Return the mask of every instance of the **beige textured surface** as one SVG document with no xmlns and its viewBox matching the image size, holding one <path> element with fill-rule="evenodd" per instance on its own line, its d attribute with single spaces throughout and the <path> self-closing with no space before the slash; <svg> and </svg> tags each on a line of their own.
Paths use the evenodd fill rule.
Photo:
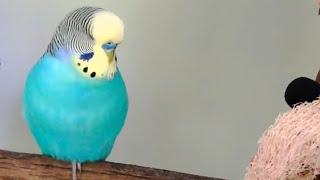
<svg viewBox="0 0 320 180">
<path fill-rule="evenodd" d="M 320 131 L 319 133 L 320 125 L 320 100 L 316 100 L 311 103 L 304 103 L 297 106 L 283 114 L 279 115 L 274 124 L 269 127 L 259 141 L 259 146 L 258 151 L 252 159 L 248 167 L 246 178 L 248 180 L 283 180 L 310 179 L 316 178 L 316 176 L 320 176 Z"/>
</svg>

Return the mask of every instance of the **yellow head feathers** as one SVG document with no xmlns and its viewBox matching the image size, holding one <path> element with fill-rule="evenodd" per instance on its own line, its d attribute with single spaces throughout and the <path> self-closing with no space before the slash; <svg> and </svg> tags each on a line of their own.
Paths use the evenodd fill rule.
<svg viewBox="0 0 320 180">
<path fill-rule="evenodd" d="M 92 36 L 97 44 L 103 44 L 108 42 L 112 42 L 117 44 L 121 43 L 123 39 L 124 29 L 124 25 L 121 19 L 113 13 L 105 11 L 101 11 L 96 14 L 93 19 L 92 24 L 91 30 Z"/>
<path fill-rule="evenodd" d="M 124 25 L 121 19 L 113 13 L 105 11 L 101 11 L 96 13 L 92 21 L 91 28 L 90 27 L 91 35 L 94 39 L 94 43 L 92 48 L 94 55 L 89 61 L 82 61 L 81 59 L 77 58 L 74 59 L 75 64 L 77 64 L 78 70 L 85 76 L 93 78 L 105 78 L 112 79 L 117 69 L 117 65 L 115 59 L 115 48 L 110 51 L 106 51 L 102 46 L 107 43 L 111 43 L 117 45 L 121 43 L 123 39 L 124 29 Z M 84 67 L 85 69 L 86 72 L 84 72 Z"/>
<path fill-rule="evenodd" d="M 48 47 L 47 52 L 50 55 L 58 57 L 62 52 L 66 51 L 73 55 L 72 58 L 75 66 L 81 75 L 91 78 L 100 78 L 107 77 L 108 79 L 112 79 L 117 67 L 115 59 L 115 52 L 117 45 L 122 42 L 124 33 L 124 25 L 121 19 L 116 15 L 101 8 L 91 7 L 83 7 L 75 10 L 68 14 L 65 19 L 63 19 L 56 31 Z"/>
</svg>

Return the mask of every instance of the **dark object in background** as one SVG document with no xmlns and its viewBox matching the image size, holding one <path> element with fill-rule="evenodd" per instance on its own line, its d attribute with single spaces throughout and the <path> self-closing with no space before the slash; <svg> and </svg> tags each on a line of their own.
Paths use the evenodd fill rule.
<svg viewBox="0 0 320 180">
<path fill-rule="evenodd" d="M 320 84 L 313 80 L 305 77 L 299 77 L 291 82 L 288 86 L 285 92 L 285 99 L 288 105 L 292 108 L 295 104 L 300 103 L 307 102 L 311 102 L 319 97 L 320 93 Z"/>
</svg>

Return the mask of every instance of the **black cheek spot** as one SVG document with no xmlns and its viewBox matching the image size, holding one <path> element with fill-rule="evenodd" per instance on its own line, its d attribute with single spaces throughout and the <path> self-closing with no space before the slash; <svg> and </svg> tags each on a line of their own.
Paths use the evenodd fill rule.
<svg viewBox="0 0 320 180">
<path fill-rule="evenodd" d="M 84 67 L 86 68 L 83 68 L 83 72 L 85 72 L 85 74 L 88 70 L 88 67 Z"/>
<path fill-rule="evenodd" d="M 93 78 L 96 76 L 96 72 L 93 72 L 89 75 Z"/>
<path fill-rule="evenodd" d="M 78 63 L 76 64 L 79 66 L 82 64 Z"/>
</svg>

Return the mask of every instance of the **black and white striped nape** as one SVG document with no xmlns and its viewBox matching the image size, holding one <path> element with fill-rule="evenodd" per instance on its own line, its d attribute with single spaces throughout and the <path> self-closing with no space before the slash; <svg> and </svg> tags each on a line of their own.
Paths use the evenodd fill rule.
<svg viewBox="0 0 320 180">
<path fill-rule="evenodd" d="M 93 52 L 93 44 L 94 40 L 92 36 L 92 22 L 94 17 L 97 12 L 103 11 L 103 8 L 87 7 L 83 7 L 73 11 L 66 16 L 62 21 L 57 28 L 55 33 L 51 41 L 48 46 L 47 51 L 51 55 L 55 56 L 58 50 L 70 51 L 73 53 L 80 55 Z"/>
</svg>

